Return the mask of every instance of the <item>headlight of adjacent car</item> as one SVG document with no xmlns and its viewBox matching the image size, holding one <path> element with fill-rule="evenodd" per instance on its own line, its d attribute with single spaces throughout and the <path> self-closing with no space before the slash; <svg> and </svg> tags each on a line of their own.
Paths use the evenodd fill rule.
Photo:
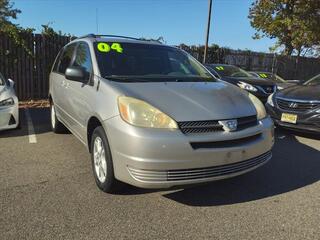
<svg viewBox="0 0 320 240">
<path fill-rule="evenodd" d="M 159 110 L 144 101 L 133 98 L 132 97 L 120 96 L 118 99 L 118 105 L 120 114 L 123 120 L 127 122 L 132 125 L 142 127 L 154 128 L 177 129 L 178 127 L 176 122 L 171 118 Z"/>
<path fill-rule="evenodd" d="M 267 115 L 266 112 L 265 108 L 261 101 L 256 97 L 253 95 L 249 93 L 249 97 L 254 105 L 256 109 L 257 113 L 257 119 L 260 120 L 266 118 Z"/>
<path fill-rule="evenodd" d="M 9 106 L 14 105 L 14 99 L 13 98 L 10 98 L 0 101 L 0 106 Z"/>
<path fill-rule="evenodd" d="M 274 105 L 273 98 L 274 94 L 273 94 L 269 95 L 269 96 L 267 100 L 267 104 L 268 104 L 273 107 L 274 107 Z"/>
<path fill-rule="evenodd" d="M 256 92 L 257 90 L 257 88 L 256 88 L 250 84 L 240 81 L 236 84 L 241 88 L 249 91 L 251 91 Z"/>
</svg>

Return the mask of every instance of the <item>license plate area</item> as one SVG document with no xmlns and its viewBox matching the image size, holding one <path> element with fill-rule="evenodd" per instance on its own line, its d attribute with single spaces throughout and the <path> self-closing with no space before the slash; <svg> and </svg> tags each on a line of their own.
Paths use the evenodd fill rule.
<svg viewBox="0 0 320 240">
<path fill-rule="evenodd" d="M 282 113 L 281 117 L 281 121 L 284 122 L 295 124 L 296 124 L 297 120 L 297 116 L 296 114 Z"/>
</svg>

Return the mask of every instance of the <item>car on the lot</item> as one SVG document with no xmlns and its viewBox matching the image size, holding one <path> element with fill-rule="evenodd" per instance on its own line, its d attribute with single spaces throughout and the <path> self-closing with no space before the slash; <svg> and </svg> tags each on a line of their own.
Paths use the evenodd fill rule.
<svg viewBox="0 0 320 240">
<path fill-rule="evenodd" d="M 271 81 L 277 85 L 277 89 L 280 90 L 293 86 L 299 83 L 297 80 L 285 80 L 281 77 L 278 75 L 271 72 L 257 72 L 249 71 L 249 72 L 252 76 L 260 78 Z"/>
<path fill-rule="evenodd" d="M 284 89 L 270 96 L 266 105 L 268 112 L 274 120 L 277 125 L 287 128 L 298 130 L 320 133 L 320 74 L 302 84 L 290 88 Z"/>
<path fill-rule="evenodd" d="M 14 129 L 18 127 L 19 125 L 19 107 L 18 99 L 15 93 L 14 86 L 14 82 L 10 79 L 7 80 L 0 72 L 0 130 Z"/>
<path fill-rule="evenodd" d="M 91 154 L 94 177 L 99 188 L 107 193 L 117 191 L 121 182 L 144 188 L 164 188 L 201 183 L 236 176 L 252 170 L 266 163 L 272 156 L 271 150 L 274 143 L 274 126 L 263 105 L 255 96 L 230 84 L 216 79 L 197 61 L 193 57 L 182 50 L 155 42 L 126 37 L 92 34 L 77 39 L 66 45 L 57 56 L 50 75 L 49 97 L 51 105 L 51 124 L 54 132 L 63 131 L 63 125 L 69 129 L 88 149 Z"/>
<path fill-rule="evenodd" d="M 228 82 L 248 91 L 253 94 L 257 97 L 264 103 L 266 103 L 268 96 L 273 93 L 277 90 L 276 84 L 272 82 L 266 80 L 260 79 L 262 78 L 252 76 L 251 74 L 244 70 L 238 67 L 233 65 L 221 64 L 205 64 L 206 68 L 217 78 L 224 81 Z"/>
</svg>

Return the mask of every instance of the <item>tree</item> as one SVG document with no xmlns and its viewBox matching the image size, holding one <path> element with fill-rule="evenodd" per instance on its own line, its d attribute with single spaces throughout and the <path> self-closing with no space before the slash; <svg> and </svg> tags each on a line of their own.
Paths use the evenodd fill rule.
<svg viewBox="0 0 320 240">
<path fill-rule="evenodd" d="M 283 48 L 282 52 L 286 55 L 296 54 L 299 56 L 314 52 L 313 49 L 317 49 L 320 45 L 320 0 L 255 0 L 249 11 L 249 17 L 251 26 L 257 30 L 253 38 L 255 39 L 259 39 L 263 37 L 267 37 L 277 39 L 277 42 L 273 48 L 274 49 Z"/>
<path fill-rule="evenodd" d="M 13 19 L 17 19 L 17 15 L 22 12 L 18 9 L 13 8 L 14 4 L 9 0 L 0 0 L 0 33 L 1 35 L 5 35 L 12 39 L 17 46 L 21 47 L 31 55 L 31 51 L 27 47 L 24 40 L 23 41 L 23 36 L 25 33 L 29 33 L 34 31 L 34 29 L 28 28 L 25 29 L 21 27 L 17 24 L 12 23 L 11 20 Z M 1 51 L 1 49 L 0 48 L 0 54 L 4 54 Z"/>
</svg>

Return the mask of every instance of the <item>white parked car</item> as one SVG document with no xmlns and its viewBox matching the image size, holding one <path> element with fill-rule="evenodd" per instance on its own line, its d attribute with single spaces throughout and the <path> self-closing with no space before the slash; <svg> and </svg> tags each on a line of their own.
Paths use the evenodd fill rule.
<svg viewBox="0 0 320 240">
<path fill-rule="evenodd" d="M 0 130 L 11 129 L 17 128 L 19 125 L 19 118 L 18 99 L 15 93 L 14 87 L 14 83 L 11 79 L 7 80 L 5 79 L 1 73 L 0 74 Z"/>
</svg>

